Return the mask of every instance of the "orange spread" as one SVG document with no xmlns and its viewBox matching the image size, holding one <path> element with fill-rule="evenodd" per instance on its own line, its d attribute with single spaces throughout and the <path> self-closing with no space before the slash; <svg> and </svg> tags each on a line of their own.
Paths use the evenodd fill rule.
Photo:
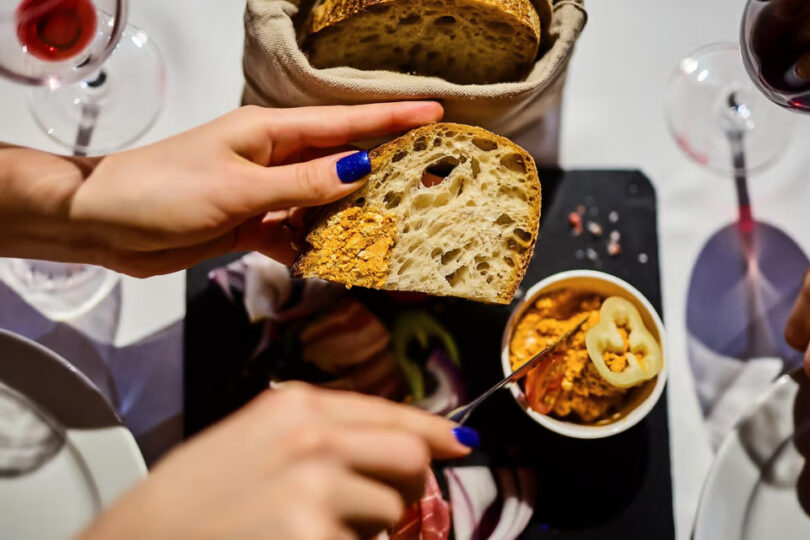
<svg viewBox="0 0 810 540">
<path fill-rule="evenodd" d="M 522 315 L 513 331 L 510 343 L 510 362 L 514 371 L 576 324 L 587 314 L 588 319 L 577 333 L 572 336 L 568 343 L 549 353 L 549 357 L 559 360 L 549 378 L 561 377 L 561 387 L 559 391 L 546 393 L 541 399 L 554 416 L 563 417 L 572 415 L 585 422 L 594 422 L 605 418 L 617 410 L 629 390 L 615 387 L 603 379 L 591 361 L 586 347 L 585 336 L 588 330 L 599 322 L 600 309 L 603 299 L 599 295 L 576 293 L 568 288 L 541 295 Z M 611 371 L 621 372 L 627 366 L 628 332 L 624 327 L 618 327 L 625 343 L 625 352 L 620 354 L 611 352 L 605 354 L 605 360 Z"/>
<path fill-rule="evenodd" d="M 307 239 L 314 249 L 308 254 L 310 268 L 316 272 L 318 276 L 331 281 L 366 287 L 379 288 L 385 284 L 388 274 L 392 249 L 396 232 L 396 221 L 393 215 L 364 210 L 357 207 L 351 207 L 330 217 L 325 226 L 314 231 Z"/>
</svg>

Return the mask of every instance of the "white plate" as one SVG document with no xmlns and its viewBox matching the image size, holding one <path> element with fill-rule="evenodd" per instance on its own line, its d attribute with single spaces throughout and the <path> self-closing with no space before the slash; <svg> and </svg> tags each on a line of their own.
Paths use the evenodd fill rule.
<svg viewBox="0 0 810 540">
<path fill-rule="evenodd" d="M 800 370 L 788 375 L 782 376 L 745 416 L 723 442 L 707 477 L 701 497 L 694 529 L 693 540 L 739 539 L 743 540 L 770 539 L 789 540 L 810 538 L 810 381 Z"/>
<path fill-rule="evenodd" d="M 91 382 L 62 358 L 34 342 L 0 329 L 0 436 L 0 505 L 0 537 L 12 539 L 20 538 L 53 539 L 69 538 L 85 526 L 93 517 L 146 474 L 146 467 L 133 437 Z"/>
</svg>

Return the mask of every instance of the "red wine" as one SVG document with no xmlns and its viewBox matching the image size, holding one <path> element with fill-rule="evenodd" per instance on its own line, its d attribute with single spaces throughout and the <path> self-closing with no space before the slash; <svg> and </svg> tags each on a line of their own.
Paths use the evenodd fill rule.
<svg viewBox="0 0 810 540">
<path fill-rule="evenodd" d="M 773 101 L 786 107 L 810 111 L 810 0 L 750 0 L 743 27 L 743 55 L 747 69 L 757 85 Z"/>
<path fill-rule="evenodd" d="M 96 30 L 97 18 L 93 3 L 89 0 L 22 0 L 16 11 L 17 35 L 20 43 L 26 47 L 28 52 L 39 59 L 49 61 L 61 61 L 77 55 L 90 43 Z"/>
</svg>

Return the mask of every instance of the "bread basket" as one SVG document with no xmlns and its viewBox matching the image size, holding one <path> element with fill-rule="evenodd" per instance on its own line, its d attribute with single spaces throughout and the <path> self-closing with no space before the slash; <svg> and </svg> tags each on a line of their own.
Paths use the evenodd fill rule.
<svg viewBox="0 0 810 540">
<path fill-rule="evenodd" d="M 540 54 L 526 79 L 521 81 L 478 85 L 459 85 L 437 78 L 382 71 L 364 71 L 348 67 L 317 69 L 312 67 L 298 45 L 296 23 L 300 23 L 299 5 L 287 0 L 248 0 L 245 18 L 245 46 L 243 60 L 245 80 L 243 103 L 272 107 L 291 107 L 320 105 L 353 104 L 416 99 L 438 99 L 445 105 L 445 121 L 476 125 L 511 139 L 546 164 L 544 148 L 550 145 L 556 154 L 556 140 L 550 143 L 542 140 L 546 131 L 556 132 L 556 118 L 545 119 L 546 114 L 558 109 L 568 64 L 579 36 L 587 20 L 583 0 L 554 0 L 548 30 L 544 35 Z M 551 130 L 545 129 L 544 120 L 553 125 Z"/>
</svg>

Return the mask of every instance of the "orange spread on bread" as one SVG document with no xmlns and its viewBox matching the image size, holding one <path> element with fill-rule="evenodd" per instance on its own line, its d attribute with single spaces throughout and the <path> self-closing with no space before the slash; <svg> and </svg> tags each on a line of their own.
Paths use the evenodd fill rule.
<svg viewBox="0 0 810 540">
<path fill-rule="evenodd" d="M 308 241 L 314 248 L 311 254 L 311 267 L 317 275 L 325 279 L 342 283 L 353 283 L 363 287 L 380 288 L 385 284 L 389 269 L 392 248 L 394 244 L 396 232 L 396 220 L 392 215 L 369 211 L 356 207 L 350 207 L 330 217 L 325 227 L 319 228 L 309 236 Z"/>
</svg>

